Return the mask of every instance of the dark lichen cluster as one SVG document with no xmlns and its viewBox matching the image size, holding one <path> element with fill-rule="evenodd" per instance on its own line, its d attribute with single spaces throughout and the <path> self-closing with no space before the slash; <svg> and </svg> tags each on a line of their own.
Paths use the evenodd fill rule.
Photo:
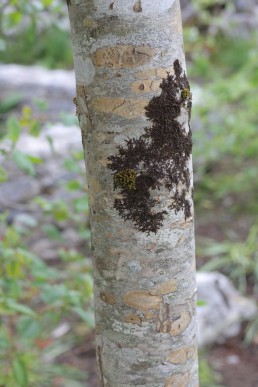
<svg viewBox="0 0 258 387">
<path fill-rule="evenodd" d="M 169 74 L 160 84 L 161 94 L 152 98 L 145 108 L 147 119 L 152 122 L 152 126 L 145 128 L 143 133 L 138 139 L 134 138 L 126 140 L 126 147 L 119 146 L 117 154 L 109 157 L 110 163 L 108 167 L 114 172 L 114 189 L 120 190 L 120 197 L 114 200 L 114 207 L 123 219 L 132 221 L 137 229 L 148 234 L 152 232 L 156 233 L 163 223 L 167 211 L 157 211 L 158 199 L 152 197 L 152 190 L 160 190 L 162 185 L 168 190 L 173 192 L 173 198 L 169 208 L 177 213 L 182 210 L 187 219 L 191 214 L 191 205 L 187 197 L 190 190 L 190 176 L 187 163 L 191 154 L 192 146 L 192 139 L 191 132 L 184 129 L 185 123 L 181 124 L 178 119 L 181 114 L 182 109 L 186 109 L 189 120 L 192 105 L 190 87 L 186 76 L 178 60 L 174 61 L 174 75 Z"/>
</svg>

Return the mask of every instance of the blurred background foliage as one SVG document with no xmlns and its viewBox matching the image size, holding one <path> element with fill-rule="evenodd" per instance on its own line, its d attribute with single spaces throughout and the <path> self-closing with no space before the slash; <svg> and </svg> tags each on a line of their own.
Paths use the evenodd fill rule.
<svg viewBox="0 0 258 387">
<path fill-rule="evenodd" d="M 237 2 L 218 0 L 192 0 L 196 13 L 188 17 L 184 27 L 186 55 L 194 99 L 193 119 L 195 192 L 197 240 L 197 266 L 203 270 L 220 270 L 229 276 L 242 293 L 257 298 L 258 274 L 258 230 L 257 215 L 258 207 L 257 194 L 258 190 L 257 167 L 258 156 L 257 115 L 258 99 L 257 32 L 250 32 L 236 37 L 225 15 L 235 7 Z M 84 386 L 88 375 L 60 361 L 60 355 L 83 342 L 94 325 L 92 302 L 92 272 L 90 258 L 85 258 L 85 251 L 70 249 L 59 250 L 56 265 L 49 265 L 30 251 L 27 242 L 30 233 L 38 227 L 37 219 L 28 216 L 21 228 L 8 223 L 8 212 L 2 210 L 0 218 L 0 384 L 6 387 L 22 386 Z M 71 69 L 73 65 L 66 2 L 59 0 L 2 0 L 0 7 L 0 62 L 30 65 L 38 64 L 51 68 Z M 64 168 L 78 172 L 81 178 L 67 182 L 64 189 L 77 192 L 73 201 L 67 204 L 60 199 L 53 202 L 39 196 L 33 203 L 41 210 L 46 238 L 62 240 L 59 223 L 69 221 L 85 240 L 85 246 L 89 245 L 90 232 L 87 225 L 88 207 L 83 168 L 77 166 L 82 157 L 81 153 L 72 155 L 66 160 Z M 37 138 L 42 124 L 33 118 L 33 112 L 25 105 L 18 116 L 12 114 L 12 110 L 20 101 L 18 94 L 0 101 L 0 113 L 2 117 L 0 133 L 0 151 L 3 159 L 11 160 L 24 172 L 30 175 L 37 175 L 37 166 L 42 160 L 16 149 L 16 144 L 23 130 Z M 200 368 L 201 386 L 218 386 L 219 380 L 203 357 Z M 258 322 L 254 321 L 247 332 L 249 342 L 257 333 Z M 5 167 L 0 166 L 0 183 L 9 180 Z M 40 108 L 44 110 L 44 102 Z"/>
</svg>

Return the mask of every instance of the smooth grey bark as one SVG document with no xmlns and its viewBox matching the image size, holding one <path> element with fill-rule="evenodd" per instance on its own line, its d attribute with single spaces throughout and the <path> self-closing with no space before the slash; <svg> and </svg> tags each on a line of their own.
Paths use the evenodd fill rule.
<svg viewBox="0 0 258 387">
<path fill-rule="evenodd" d="M 178 70 L 176 87 L 176 73 L 173 77 L 176 63 L 185 68 L 179 0 L 133 0 L 70 0 L 68 4 L 73 44 L 77 91 L 76 105 L 82 133 L 89 188 L 95 287 L 94 291 L 96 314 L 96 343 L 100 387 L 142 386 L 161 387 L 178 386 L 198 386 L 197 358 L 195 265 L 192 197 L 192 176 L 191 157 L 186 157 L 186 151 L 162 163 L 173 167 L 178 161 L 177 157 L 183 157 L 187 162 L 183 169 L 183 176 L 176 186 L 157 184 L 153 176 L 147 176 L 147 169 L 163 172 L 157 160 L 136 162 L 136 149 L 142 141 L 146 159 L 156 153 L 151 150 L 158 140 L 151 139 L 146 128 L 151 127 L 155 120 L 147 119 L 145 107 L 154 105 L 166 97 L 166 91 L 159 89 L 163 78 L 164 87 L 170 83 L 175 110 L 173 121 L 183 140 L 189 139 L 189 121 L 190 93 L 183 74 Z M 136 218 L 137 212 L 132 212 L 136 202 L 147 211 L 137 224 Z M 149 226 L 157 214 L 165 214 L 156 226 Z M 169 147 L 167 143 L 157 146 L 157 155 Z M 140 180 L 146 193 L 145 198 L 139 187 Z M 128 149 L 130 140 L 134 143 L 131 154 Z M 127 209 L 118 210 L 127 201 Z M 183 146 L 177 138 L 178 146 Z"/>
</svg>

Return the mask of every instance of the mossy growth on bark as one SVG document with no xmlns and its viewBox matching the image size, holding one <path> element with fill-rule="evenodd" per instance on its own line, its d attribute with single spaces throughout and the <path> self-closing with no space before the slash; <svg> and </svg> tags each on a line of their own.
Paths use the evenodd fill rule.
<svg viewBox="0 0 258 387">
<path fill-rule="evenodd" d="M 115 199 L 114 206 L 123 220 L 131 220 L 137 229 L 148 234 L 157 232 L 163 224 L 167 211 L 158 209 L 160 204 L 153 194 L 153 190 L 160 190 L 162 186 L 172 193 L 172 200 L 168 208 L 176 213 L 182 210 L 186 218 L 191 217 L 191 204 L 188 198 L 188 194 L 191 190 L 190 176 L 188 164 L 192 149 L 192 137 L 191 132 L 184 129 L 185 123 L 180 124 L 179 119 L 183 108 L 187 113 L 189 122 L 192 103 L 189 83 L 179 61 L 177 59 L 174 63 L 174 75 L 168 73 L 160 84 L 161 94 L 152 98 L 145 108 L 146 115 L 152 126 L 144 128 L 144 133 L 138 138 L 127 139 L 125 146 L 119 146 L 117 154 L 109 157 L 110 164 L 107 166 L 114 172 L 113 181 L 114 190 L 120 190 L 120 197 Z"/>
</svg>

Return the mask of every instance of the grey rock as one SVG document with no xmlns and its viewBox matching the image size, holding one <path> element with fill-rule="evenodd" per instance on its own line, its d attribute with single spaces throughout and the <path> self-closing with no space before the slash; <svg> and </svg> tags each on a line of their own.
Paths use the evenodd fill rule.
<svg viewBox="0 0 258 387">
<path fill-rule="evenodd" d="M 227 277 L 218 272 L 213 272 L 209 273 L 203 272 L 197 272 L 197 279 L 198 299 L 205 304 L 198 307 L 197 313 L 198 317 L 199 345 L 201 347 L 208 344 L 215 343 L 222 343 L 228 338 L 236 336 L 240 332 L 241 326 L 241 322 L 253 318 L 258 312 L 257 307 L 254 301 L 245 297 L 242 297 Z"/>
<path fill-rule="evenodd" d="M 80 245 L 83 241 L 83 239 L 80 235 L 78 231 L 72 228 L 67 228 L 63 233 L 63 237 L 65 241 L 65 244 L 70 247 L 71 246 L 75 247 Z"/>
<path fill-rule="evenodd" d="M 235 5 L 235 8 L 237 12 L 253 12 L 255 5 L 257 5 L 257 0 L 236 0 L 234 1 Z"/>
<path fill-rule="evenodd" d="M 1 98 L 4 99 L 12 94 L 16 94 L 18 93 L 21 98 L 21 105 L 26 104 L 32 106 L 34 116 L 42 122 L 50 121 L 55 122 L 60 121 L 61 114 L 65 112 L 66 113 L 75 114 L 75 107 L 72 100 L 75 95 L 75 77 L 73 71 L 59 70 L 49 70 L 36 66 L 24 66 L 12 64 L 0 64 L 0 78 Z M 44 100 L 47 105 L 46 111 L 42 112 L 37 107 L 36 100 Z"/>
<path fill-rule="evenodd" d="M 38 137 L 33 137 L 25 133 L 21 135 L 16 148 L 28 154 L 43 158 L 47 160 L 56 158 L 60 160 L 60 157 L 64 159 L 70 155 L 72 151 L 82 149 L 82 145 L 81 136 L 80 130 L 78 126 L 68 126 L 58 123 L 48 127 L 42 131 Z M 53 153 L 49 142 L 50 138 L 53 144 L 54 151 Z"/>
<path fill-rule="evenodd" d="M 9 86 L 14 85 L 17 89 L 25 85 L 31 87 L 40 86 L 41 88 L 45 88 L 58 89 L 64 91 L 71 92 L 75 92 L 75 79 L 73 71 L 61 70 L 48 70 L 44 68 L 36 66 L 24 66 L 13 64 L 0 64 L 0 84 L 9 84 Z"/>
<path fill-rule="evenodd" d="M 30 213 L 22 212 L 18 212 L 14 217 L 14 224 L 16 228 L 29 230 L 30 228 L 33 232 L 33 230 L 37 225 L 38 227 L 38 221 L 36 217 L 31 215 Z"/>
<path fill-rule="evenodd" d="M 221 25 L 221 30 L 227 35 L 235 38 L 248 39 L 258 27 L 258 8 L 257 6 L 253 8 L 252 13 L 241 13 L 233 14 L 235 13 L 225 15 L 224 21 Z"/>
<path fill-rule="evenodd" d="M 31 244 L 30 249 L 32 252 L 42 259 L 46 261 L 49 261 L 54 260 L 58 258 L 58 248 L 60 248 L 60 244 L 56 241 L 54 241 L 48 238 L 41 237 L 40 236 L 38 240 Z"/>
<path fill-rule="evenodd" d="M 39 195 L 40 191 L 40 185 L 38 181 L 34 178 L 29 176 L 20 176 L 15 179 L 1 184 L 0 197 L 0 207 L 6 206 L 7 207 L 11 206 L 16 203 L 24 203 L 38 195 Z"/>
<path fill-rule="evenodd" d="M 194 4 L 193 1 L 189 0 L 181 0 L 180 2 L 182 14 L 182 19 L 183 23 L 185 23 L 193 19 L 195 19 L 198 17 L 198 13 L 197 9 Z"/>
</svg>

